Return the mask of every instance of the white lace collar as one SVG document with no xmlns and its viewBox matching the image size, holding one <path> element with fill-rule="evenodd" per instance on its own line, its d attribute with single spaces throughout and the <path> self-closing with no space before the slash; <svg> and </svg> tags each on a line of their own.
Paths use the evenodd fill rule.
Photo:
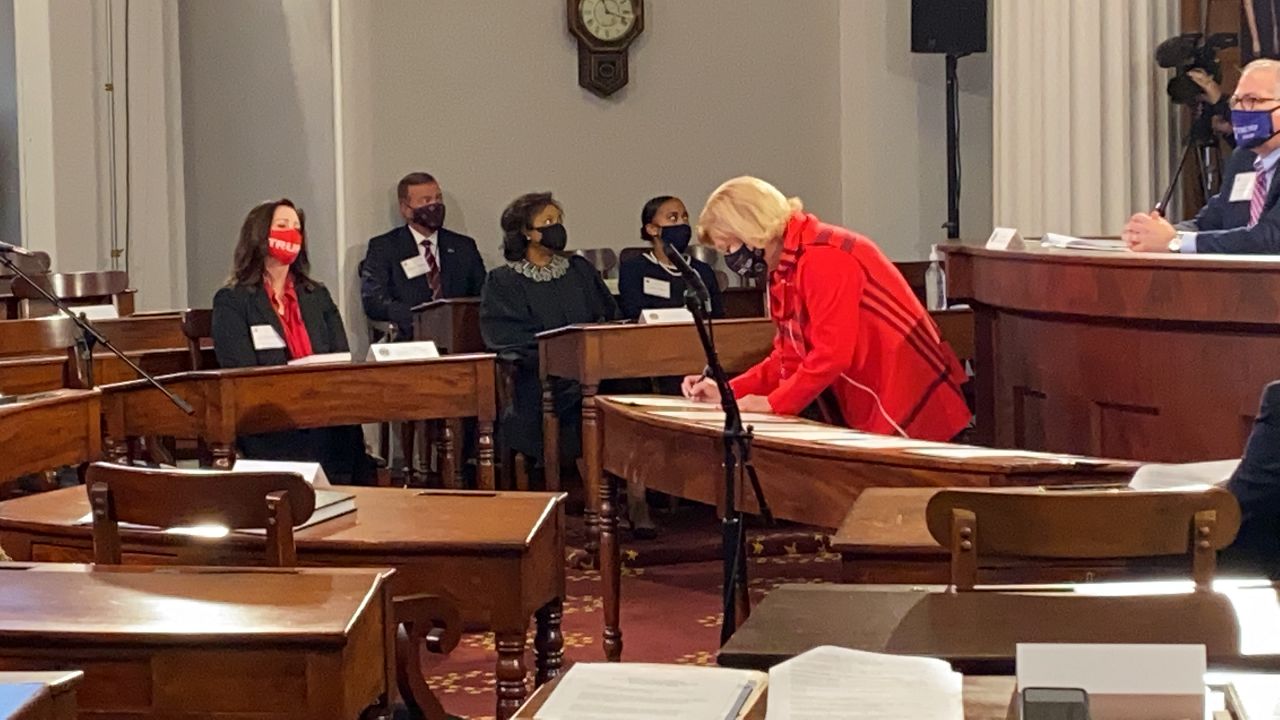
<svg viewBox="0 0 1280 720">
<path fill-rule="evenodd" d="M 651 251 L 646 253 L 645 253 L 643 257 L 655 265 L 664 270 L 670 275 L 674 277 L 681 277 L 680 271 L 672 266 L 664 264 L 657 259 L 654 253 Z M 691 263 L 690 257 L 686 255 L 683 256 L 686 261 Z"/>
<path fill-rule="evenodd" d="M 526 259 L 508 262 L 507 266 L 527 278 L 536 282 L 547 282 L 561 278 L 567 273 L 569 266 L 569 261 L 564 257 L 557 255 L 552 257 L 551 262 L 545 266 L 539 266 Z"/>
</svg>

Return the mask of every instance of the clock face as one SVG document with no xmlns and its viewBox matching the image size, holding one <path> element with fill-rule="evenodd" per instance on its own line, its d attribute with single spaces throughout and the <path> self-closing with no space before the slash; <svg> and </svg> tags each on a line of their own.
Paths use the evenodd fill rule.
<svg viewBox="0 0 1280 720">
<path fill-rule="evenodd" d="M 586 28 L 597 39 L 606 42 L 618 40 L 629 32 L 636 23 L 634 0 L 579 0 L 579 13 Z"/>
</svg>

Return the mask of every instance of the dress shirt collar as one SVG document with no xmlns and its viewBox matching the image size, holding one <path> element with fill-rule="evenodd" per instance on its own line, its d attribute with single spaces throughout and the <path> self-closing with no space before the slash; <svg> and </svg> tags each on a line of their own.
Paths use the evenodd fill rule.
<svg viewBox="0 0 1280 720">
<path fill-rule="evenodd" d="M 438 231 L 434 232 L 429 236 L 424 235 L 411 225 L 407 225 L 414 239 L 417 246 L 421 247 L 423 242 L 429 240 L 433 248 L 438 244 Z"/>
</svg>

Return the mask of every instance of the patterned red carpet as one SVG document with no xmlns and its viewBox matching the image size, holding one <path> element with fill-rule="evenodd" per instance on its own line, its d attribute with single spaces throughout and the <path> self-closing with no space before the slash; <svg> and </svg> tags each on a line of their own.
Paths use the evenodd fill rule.
<svg viewBox="0 0 1280 720">
<path fill-rule="evenodd" d="M 719 639 L 720 601 L 719 524 L 706 508 L 686 508 L 677 513 L 659 517 L 663 532 L 653 541 L 632 541 L 624 530 L 624 571 L 621 610 L 625 661 L 713 664 Z M 802 582 L 832 582 L 838 578 L 838 556 L 826 552 L 821 534 L 793 526 L 749 533 L 749 575 L 753 603 L 779 584 Z M 449 713 L 469 718 L 492 718 L 495 705 L 493 636 L 488 633 L 466 634 L 460 645 L 448 658 L 427 668 L 428 681 Z M 576 661 L 602 661 L 601 636 L 602 619 L 599 577 L 594 570 L 568 569 L 563 625 L 566 668 Z M 577 544 L 574 519 L 570 519 L 570 545 Z M 531 651 L 527 667 L 534 667 Z"/>
</svg>

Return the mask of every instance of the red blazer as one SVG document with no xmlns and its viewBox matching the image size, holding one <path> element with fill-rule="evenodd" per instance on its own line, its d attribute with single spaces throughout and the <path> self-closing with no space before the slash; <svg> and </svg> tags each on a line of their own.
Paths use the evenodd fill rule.
<svg viewBox="0 0 1280 720">
<path fill-rule="evenodd" d="M 964 370 L 899 271 L 870 239 L 839 227 L 823 224 L 814 215 L 797 212 L 791 216 L 784 235 L 781 261 L 769 278 L 770 314 L 777 328 L 771 355 L 730 383 L 735 396 L 766 395 L 775 413 L 798 414 L 829 387 L 834 392 L 846 423 L 852 428 L 883 434 L 897 434 L 894 423 L 913 439 L 950 440 L 967 426 L 971 415 L 959 387 L 967 380 Z"/>
</svg>

